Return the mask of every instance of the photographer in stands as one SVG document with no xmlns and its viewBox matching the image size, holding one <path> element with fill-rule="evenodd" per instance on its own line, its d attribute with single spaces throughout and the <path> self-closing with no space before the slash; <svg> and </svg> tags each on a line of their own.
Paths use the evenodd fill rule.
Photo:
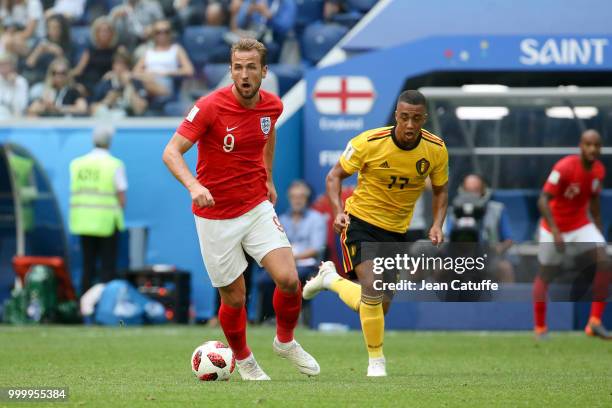
<svg viewBox="0 0 612 408">
<path fill-rule="evenodd" d="M 492 192 L 487 186 L 482 176 L 475 174 L 468 174 L 464 179 L 452 204 L 452 209 L 449 213 L 446 224 L 446 230 L 451 242 L 474 242 L 486 245 L 493 254 L 489 259 L 490 271 L 494 272 L 494 278 L 499 282 L 514 282 L 514 269 L 507 252 L 512 245 L 510 222 L 504 204 L 491 199 Z"/>
</svg>

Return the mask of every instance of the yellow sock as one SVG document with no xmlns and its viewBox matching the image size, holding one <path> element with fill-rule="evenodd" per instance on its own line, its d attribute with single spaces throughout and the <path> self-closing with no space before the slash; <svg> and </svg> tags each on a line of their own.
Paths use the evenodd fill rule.
<svg viewBox="0 0 612 408">
<path fill-rule="evenodd" d="M 350 308 L 355 311 L 358 311 L 361 300 L 361 286 L 349 280 L 341 278 L 332 283 L 330 286 L 330 289 L 339 295 L 340 299 Z"/>
<path fill-rule="evenodd" d="M 362 301 L 359 308 L 360 318 L 365 341 L 368 350 L 369 358 L 378 358 L 383 357 L 384 322 L 384 316 L 382 304 L 380 299 L 379 303 L 375 304 L 366 303 Z"/>
</svg>

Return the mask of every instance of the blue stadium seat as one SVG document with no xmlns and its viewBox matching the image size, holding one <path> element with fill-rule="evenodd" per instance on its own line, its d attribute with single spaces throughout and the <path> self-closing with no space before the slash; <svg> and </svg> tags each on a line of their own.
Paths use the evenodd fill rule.
<svg viewBox="0 0 612 408">
<path fill-rule="evenodd" d="M 513 241 L 518 242 L 531 241 L 533 240 L 539 218 L 539 212 L 537 208 L 537 200 L 539 196 L 539 190 L 518 190 L 496 190 L 493 195 L 492 199 L 503 203 L 506 207 L 511 223 L 512 237 Z"/>
<path fill-rule="evenodd" d="M 378 1 L 379 0 L 345 0 L 347 5 L 349 9 L 358 11 L 364 13 L 369 11 Z"/>
<path fill-rule="evenodd" d="M 364 14 L 361 12 L 354 10 L 344 13 L 338 14 L 332 17 L 333 22 L 340 24 L 346 27 L 351 28 L 358 22 L 360 21 Z"/>
<path fill-rule="evenodd" d="M 297 8 L 295 27 L 299 33 L 305 27 L 310 24 L 314 22 L 323 20 L 323 14 L 324 0 L 295 0 Z"/>
<path fill-rule="evenodd" d="M 228 73 L 229 69 L 229 63 L 217 63 L 215 64 L 208 64 L 204 65 L 203 71 L 207 85 L 210 89 L 214 89 L 219 83 L 224 76 Z"/>
<path fill-rule="evenodd" d="M 101 16 L 108 14 L 110 10 L 108 2 L 102 1 L 102 2 L 95 0 L 86 0 L 83 14 L 80 19 L 75 23 L 78 25 L 91 25 L 95 19 Z"/>
<path fill-rule="evenodd" d="M 76 63 L 79 59 L 84 50 L 90 45 L 90 30 L 91 30 L 89 26 L 71 26 L 71 39 L 73 47 L 73 55 L 75 59 L 72 63 Z"/>
<path fill-rule="evenodd" d="M 305 60 L 311 64 L 315 64 L 329 52 L 348 31 L 348 28 L 337 24 L 333 24 L 313 23 L 306 28 L 302 36 L 302 55 Z"/>
<path fill-rule="evenodd" d="M 229 62 L 229 46 L 224 40 L 224 35 L 228 32 L 228 27 L 216 27 L 194 26 L 190 26 L 185 28 L 182 39 L 182 43 L 196 68 L 198 73 L 206 63 L 217 62 Z"/>
<path fill-rule="evenodd" d="M 269 70 L 277 75 L 279 86 L 279 95 L 282 96 L 296 84 L 303 76 L 303 72 L 302 67 L 290 64 L 269 64 Z"/>
</svg>

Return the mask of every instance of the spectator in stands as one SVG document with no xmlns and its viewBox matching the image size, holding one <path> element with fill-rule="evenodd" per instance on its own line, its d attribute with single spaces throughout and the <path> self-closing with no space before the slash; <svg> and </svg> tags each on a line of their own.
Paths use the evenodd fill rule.
<svg viewBox="0 0 612 408">
<path fill-rule="evenodd" d="M 230 5 L 231 5 L 231 0 L 210 0 L 206 8 L 205 15 L 205 24 L 209 26 L 223 26 L 228 25 Z"/>
<path fill-rule="evenodd" d="M 199 25 L 204 17 L 204 12 L 206 8 L 206 2 L 203 0 L 173 0 L 172 5 L 174 21 L 178 27 L 183 28 L 190 25 Z M 170 13 L 165 13 L 166 17 L 170 17 Z"/>
<path fill-rule="evenodd" d="M 92 106 L 92 115 L 98 117 L 103 117 L 120 118 L 128 116 L 140 116 L 146 111 L 148 104 L 146 91 L 142 82 L 135 78 L 131 71 L 131 60 L 129 54 L 125 51 L 118 51 L 113 58 L 112 70 L 105 74 L 101 82 L 96 87 L 94 95 L 94 102 Z"/>
<path fill-rule="evenodd" d="M 227 24 L 231 0 L 159 0 L 163 10 L 166 19 L 170 20 L 175 30 L 181 35 L 187 26 L 198 26 L 203 23 L 207 26 L 223 26 Z"/>
<path fill-rule="evenodd" d="M 82 54 L 77 64 L 71 72 L 71 75 L 84 85 L 87 90 L 93 90 L 104 74 L 112 69 L 112 64 L 113 56 L 118 49 L 125 50 L 125 47 L 117 45 L 117 35 L 109 18 L 103 16 L 96 19 L 91 28 L 91 44 Z"/>
<path fill-rule="evenodd" d="M 0 51 L 0 120 L 18 117 L 22 115 L 27 107 L 28 99 L 28 84 L 26 80 L 16 72 L 16 64 L 17 60 L 16 56 L 5 51 Z"/>
<path fill-rule="evenodd" d="M 238 38 L 244 36 L 253 37 L 263 42 L 268 48 L 268 60 L 275 61 L 278 57 L 279 53 L 286 36 L 293 28 L 296 19 L 297 7 L 294 0 L 233 0 L 231 7 L 232 14 L 230 23 L 234 37 L 229 40 L 234 43 Z"/>
<path fill-rule="evenodd" d="M 78 115 L 86 115 L 88 111 L 88 105 L 86 100 L 74 85 L 69 75 L 69 62 L 64 58 L 57 58 L 49 66 L 43 88 L 40 97 L 33 102 L 28 109 L 28 114 L 32 116 L 55 116 Z"/>
<path fill-rule="evenodd" d="M 288 197 L 290 206 L 290 210 L 286 212 L 279 217 L 280 222 L 283 226 L 291 242 L 294 256 L 299 268 L 317 266 L 323 255 L 325 247 L 327 235 L 325 217 L 320 213 L 310 208 L 309 205 L 312 194 L 311 188 L 303 180 L 297 180 L 292 182 L 288 189 Z"/>
<path fill-rule="evenodd" d="M 284 229 L 291 244 L 300 280 L 304 284 L 307 278 L 318 270 L 318 265 L 323 257 L 326 245 L 327 235 L 326 218 L 320 213 L 308 207 L 312 193 L 309 186 L 303 180 L 296 180 L 288 187 L 288 196 L 290 209 L 279 217 L 280 223 Z M 258 284 L 260 296 L 261 312 L 260 321 L 269 316 L 273 316 L 272 297 L 275 285 L 268 274 L 263 273 L 259 275 Z"/>
<path fill-rule="evenodd" d="M 45 29 L 43 15 L 43 9 L 40 0 L 0 0 L 0 22 L 2 30 L 2 34 L 0 37 L 0 50 L 4 49 L 19 56 L 23 56 L 27 55 L 36 39 L 44 37 Z"/>
<path fill-rule="evenodd" d="M 160 20 L 155 23 L 153 29 L 154 41 L 153 46 L 147 49 L 134 67 L 134 71 L 144 83 L 148 93 L 153 97 L 165 97 L 172 96 L 178 89 L 177 80 L 187 77 L 193 76 L 194 72 L 193 65 L 183 47 L 174 40 L 171 25 L 168 20 Z"/>
<path fill-rule="evenodd" d="M 159 3 L 152 0 L 124 0 L 124 4 L 116 6 L 111 10 L 110 15 L 112 21 L 119 36 L 119 43 L 127 46 L 129 50 L 134 50 L 138 44 L 150 38 L 153 31 L 153 23 L 164 18 L 164 13 Z"/>
<path fill-rule="evenodd" d="M 484 214 L 478 222 L 479 234 L 478 240 L 482 243 L 486 243 L 493 251 L 493 257 L 488 259 L 489 270 L 493 272 L 498 282 L 514 282 L 514 269 L 510 254 L 507 252 L 513 244 L 511 236 L 511 231 L 510 220 L 504 204 L 491 199 L 492 192 L 487 186 L 483 177 L 476 174 L 468 174 L 464 179 L 462 185 L 459 189 L 459 194 L 470 194 L 476 197 L 484 206 Z M 447 235 L 451 235 L 454 227 L 458 223 L 452 211 L 448 215 L 446 225 Z"/>
<path fill-rule="evenodd" d="M 323 10 L 323 16 L 324 20 L 328 22 L 333 21 L 334 16 L 342 13 L 348 11 L 344 0 L 325 0 Z"/>
<path fill-rule="evenodd" d="M 46 21 L 46 38 L 40 40 L 34 47 L 32 51 L 25 61 L 25 68 L 23 72 L 24 75 L 30 83 L 36 83 L 44 79 L 46 69 L 52 60 L 61 57 L 72 60 L 72 45 L 70 35 L 70 27 L 69 23 L 63 15 L 57 14 L 49 17 Z"/>
<path fill-rule="evenodd" d="M 55 15 L 61 15 L 65 18 L 71 22 L 79 21 L 82 17 L 85 10 L 86 0 L 55 0 L 54 5 L 45 11 L 45 16 L 48 18 Z"/>
</svg>

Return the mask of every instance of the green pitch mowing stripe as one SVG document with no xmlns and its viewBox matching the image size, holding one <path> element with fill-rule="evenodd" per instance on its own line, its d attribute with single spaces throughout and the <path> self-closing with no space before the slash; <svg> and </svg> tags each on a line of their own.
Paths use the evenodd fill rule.
<svg viewBox="0 0 612 408">
<path fill-rule="evenodd" d="M 497 333 L 460 332 L 390 332 L 384 338 L 389 378 L 366 378 L 367 359 L 361 332 L 327 334 L 304 330 L 298 331 L 297 338 L 306 349 L 317 358 L 321 366 L 321 375 L 317 378 L 309 378 L 299 374 L 288 362 L 274 355 L 271 348 L 274 331 L 268 328 L 248 328 L 250 345 L 262 367 L 273 378 L 271 382 L 245 383 L 236 372 L 230 382 L 200 383 L 191 373 L 189 360 L 193 349 L 205 340 L 224 340 L 220 330 L 177 326 L 137 328 L 59 327 L 16 327 L 0 326 L 0 387 L 69 386 L 69 403 L 37 404 L 33 406 L 134 407 L 172 406 L 180 407 L 272 406 L 334 406 L 400 407 L 409 406 L 537 406 L 612 406 L 612 343 L 589 338 L 579 333 L 553 333 L 549 342 L 535 343 L 530 333 L 501 332 Z M 11 407 L 23 407 L 31 404 L 4 403 Z"/>
</svg>

